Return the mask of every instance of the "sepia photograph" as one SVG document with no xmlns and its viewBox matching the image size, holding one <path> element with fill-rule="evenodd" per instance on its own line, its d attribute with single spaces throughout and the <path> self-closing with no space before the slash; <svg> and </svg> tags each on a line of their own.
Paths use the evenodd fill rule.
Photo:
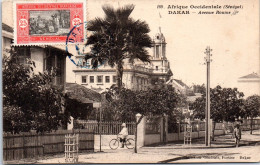
<svg viewBox="0 0 260 165">
<path fill-rule="evenodd" d="M 3 0 L 2 8 L 2 124 L 3 164 L 84 164 L 107 163 L 245 163 L 260 162 L 260 70 L 259 37 L 259 0 L 195 0 L 117 0 L 77 0 L 73 1 L 61 0 L 50 1 L 36 0 Z"/>
</svg>

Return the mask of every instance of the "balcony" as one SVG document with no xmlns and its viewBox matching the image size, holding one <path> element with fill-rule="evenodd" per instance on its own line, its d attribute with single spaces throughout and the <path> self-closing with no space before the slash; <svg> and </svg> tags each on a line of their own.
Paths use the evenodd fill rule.
<svg viewBox="0 0 260 165">
<path fill-rule="evenodd" d="M 149 73 L 161 74 L 165 74 L 168 73 L 169 70 L 170 69 L 165 67 L 156 69 L 144 67 L 145 66 L 132 66 L 130 67 L 136 71 L 139 71 Z"/>
<path fill-rule="evenodd" d="M 153 69 L 142 66 L 138 66 L 136 65 L 134 66 L 130 67 L 136 71 L 139 71 L 148 73 L 152 73 L 153 71 Z"/>
</svg>

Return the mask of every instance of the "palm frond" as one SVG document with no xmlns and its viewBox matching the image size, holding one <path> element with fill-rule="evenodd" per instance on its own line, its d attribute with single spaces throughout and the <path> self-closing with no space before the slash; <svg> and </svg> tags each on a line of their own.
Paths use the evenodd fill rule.
<svg viewBox="0 0 260 165">
<path fill-rule="evenodd" d="M 123 7 L 116 9 L 109 5 L 104 5 L 102 8 L 105 14 L 106 15 L 104 19 L 100 18 L 96 18 L 88 23 L 88 30 L 94 32 L 89 37 L 86 45 L 91 47 L 91 51 L 84 57 L 87 59 L 91 59 L 91 63 L 94 69 L 101 63 L 105 61 L 112 67 L 122 63 L 124 59 L 129 58 L 129 61 L 133 63 L 135 59 L 140 59 L 141 61 L 148 62 L 150 61 L 150 57 L 146 49 L 152 46 L 152 41 L 148 34 L 150 31 L 148 24 L 144 21 L 132 19 L 130 16 L 134 9 L 135 5 L 127 5 Z"/>
<path fill-rule="evenodd" d="M 102 7 L 102 8 L 106 16 L 105 19 L 106 20 L 110 22 L 116 19 L 116 12 L 114 8 L 110 5 L 105 5 L 103 6 Z"/>
<path fill-rule="evenodd" d="M 100 18 L 95 18 L 95 19 L 88 22 L 87 29 L 88 31 L 92 31 L 101 32 L 103 27 L 105 27 L 106 23 L 106 21 L 104 19 Z"/>
<path fill-rule="evenodd" d="M 134 9 L 135 6 L 132 4 L 128 4 L 130 5 L 127 5 L 123 7 L 117 9 L 116 12 L 117 19 L 123 21 L 127 21 L 130 15 Z"/>
</svg>

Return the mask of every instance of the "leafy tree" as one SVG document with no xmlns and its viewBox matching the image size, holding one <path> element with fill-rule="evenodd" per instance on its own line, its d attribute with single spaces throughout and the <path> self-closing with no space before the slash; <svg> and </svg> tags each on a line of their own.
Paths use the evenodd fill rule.
<svg viewBox="0 0 260 165">
<path fill-rule="evenodd" d="M 247 117 L 251 119 L 250 128 L 250 134 L 252 134 L 253 130 L 253 118 L 258 117 L 256 116 L 260 116 L 260 96 L 258 95 L 251 95 L 253 96 L 249 96 L 245 101 L 245 117 Z"/>
<path fill-rule="evenodd" d="M 144 62 L 149 62 L 150 60 L 148 53 L 146 49 L 147 48 L 151 47 L 151 39 L 148 34 L 150 30 L 146 22 L 139 20 L 135 20 L 130 17 L 130 15 L 134 9 L 134 5 L 126 5 L 126 6 L 116 9 L 110 6 L 103 6 L 102 8 L 105 13 L 105 18 L 97 18 L 88 22 L 88 30 L 93 32 L 91 36 L 88 39 L 86 45 L 91 45 L 91 51 L 85 55 L 85 60 L 91 59 L 91 63 L 93 68 L 97 68 L 99 64 L 106 62 L 112 67 L 116 67 L 117 82 L 117 86 L 119 89 L 122 87 L 123 65 L 125 59 L 128 59 L 130 63 L 134 63 L 135 59 L 138 59 Z"/>
<path fill-rule="evenodd" d="M 213 135 L 212 140 L 214 140 L 214 135 L 215 125 L 217 122 L 228 121 L 234 122 L 235 120 L 236 119 L 242 116 L 243 104 L 243 98 L 241 98 L 245 95 L 243 93 L 238 91 L 237 88 L 221 88 L 221 86 L 218 86 L 213 89 L 210 90 L 210 102 L 211 118 L 213 121 Z M 190 104 L 190 109 L 194 110 L 194 117 L 197 118 L 201 119 L 205 119 L 206 99 L 206 97 L 205 92 L 201 97 L 196 99 L 195 102 Z"/>
<path fill-rule="evenodd" d="M 145 91 L 133 91 L 129 89 L 122 88 L 118 98 L 119 99 L 114 99 L 109 103 L 112 105 L 117 109 L 116 113 L 119 119 L 124 120 L 122 121 L 127 121 L 135 118 L 135 115 L 139 113 L 141 115 L 137 122 L 136 120 L 135 138 L 136 142 L 137 142 L 137 127 L 139 123 L 140 123 L 144 116 L 155 115 L 159 115 L 163 116 L 171 114 L 173 114 L 176 109 L 178 104 L 180 101 L 180 97 L 178 93 L 177 94 L 174 88 L 166 87 L 159 87 L 153 89 L 151 88 Z M 137 146 L 135 146 L 135 152 L 137 152 Z"/>
<path fill-rule="evenodd" d="M 39 132 L 49 131 L 58 129 L 62 120 L 64 116 L 61 114 L 62 110 L 62 102 L 63 97 L 62 90 L 52 85 L 52 80 L 55 76 L 55 72 L 47 72 L 36 74 L 33 73 L 34 63 L 28 59 L 27 65 L 19 64 L 18 59 L 19 53 L 12 49 L 9 56 L 3 56 L 3 61 L 3 125 L 4 131 L 9 132 L 16 133 L 23 132 L 27 132 L 31 130 L 35 130 Z"/>
<path fill-rule="evenodd" d="M 193 90 L 194 93 L 198 93 L 205 94 L 206 90 L 205 84 L 201 84 L 203 85 L 194 85 L 192 86 Z"/>
</svg>

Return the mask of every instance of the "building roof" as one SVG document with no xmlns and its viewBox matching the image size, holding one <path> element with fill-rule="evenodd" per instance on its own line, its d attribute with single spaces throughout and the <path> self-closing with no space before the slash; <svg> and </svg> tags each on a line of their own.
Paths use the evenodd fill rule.
<svg viewBox="0 0 260 165">
<path fill-rule="evenodd" d="M 174 79 L 173 78 L 171 79 L 167 82 L 167 84 L 171 84 L 175 82 L 175 83 L 179 83 L 177 84 L 184 88 L 189 88 L 186 84 L 181 81 L 182 80 Z"/>
<path fill-rule="evenodd" d="M 4 23 L 2 23 L 2 30 L 4 30 L 8 32 L 13 33 L 14 32 L 13 28 L 8 25 Z"/>
<path fill-rule="evenodd" d="M 260 76 L 258 74 L 253 72 L 254 73 L 249 74 L 245 76 L 240 77 L 239 79 L 245 79 L 256 78 L 260 78 Z"/>
<path fill-rule="evenodd" d="M 95 91 L 78 84 L 74 83 L 66 83 L 65 90 L 65 91 L 69 98 L 78 100 L 79 101 L 83 103 L 87 103 L 100 102 L 101 100 L 101 94 Z"/>
<path fill-rule="evenodd" d="M 177 83 L 184 87 L 189 88 L 187 85 L 180 80 L 176 79 L 174 79 Z"/>
</svg>

